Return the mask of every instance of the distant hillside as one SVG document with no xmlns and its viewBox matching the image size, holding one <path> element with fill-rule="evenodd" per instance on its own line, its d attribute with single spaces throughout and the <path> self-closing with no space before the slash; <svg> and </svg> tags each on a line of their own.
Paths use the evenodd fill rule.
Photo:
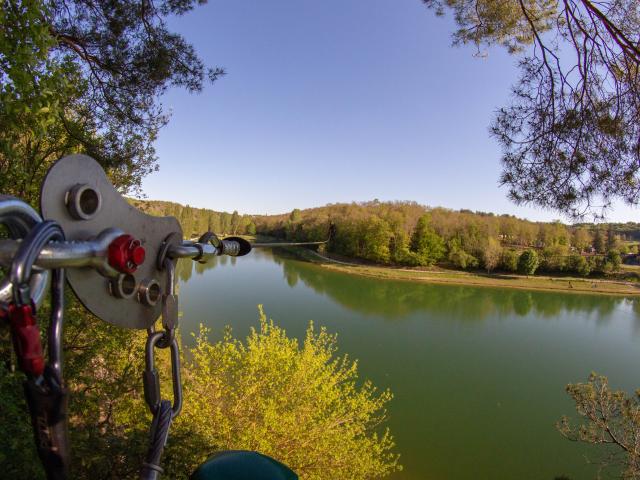
<svg viewBox="0 0 640 480">
<path fill-rule="evenodd" d="M 640 241 L 640 223 L 634 222 L 628 222 L 624 223 L 615 223 L 601 224 L 600 227 L 612 231 L 626 240 L 633 241 Z M 577 227 L 584 227 L 592 230 L 597 227 L 591 223 L 583 223 L 574 225 Z"/>
<path fill-rule="evenodd" d="M 142 200 L 129 198 L 128 201 L 137 208 L 151 215 L 164 216 L 173 216 L 180 221 L 185 237 L 190 238 L 198 236 L 207 231 L 212 231 L 221 235 L 256 234 L 256 227 L 252 216 L 246 215 L 239 215 L 237 211 L 230 213 L 192 207 L 188 205 L 184 206 L 174 202 L 151 200 Z"/>
<path fill-rule="evenodd" d="M 248 234 L 263 234 L 287 240 L 306 241 L 320 241 L 332 236 L 326 251 L 373 262 L 418 266 L 438 264 L 455 268 L 517 271 L 521 253 L 528 248 L 536 253 L 536 268 L 549 272 L 573 272 L 586 275 L 592 272 L 606 273 L 620 264 L 620 255 L 636 248 L 630 241 L 640 240 L 640 223 L 567 225 L 560 222 L 533 222 L 510 215 L 496 215 L 492 213 L 427 207 L 413 202 L 371 202 L 334 204 L 277 215 L 246 215 L 195 208 L 171 202 L 138 200 L 129 200 L 139 208 L 153 215 L 172 215 L 179 219 L 186 237 L 192 238 L 208 230 L 223 235 Z"/>
</svg>

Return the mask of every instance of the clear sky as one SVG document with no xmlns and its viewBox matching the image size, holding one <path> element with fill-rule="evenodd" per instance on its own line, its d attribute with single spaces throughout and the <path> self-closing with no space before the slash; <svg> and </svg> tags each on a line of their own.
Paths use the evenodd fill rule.
<svg viewBox="0 0 640 480">
<path fill-rule="evenodd" d="M 194 206 L 244 213 L 269 214 L 339 202 L 378 200 L 413 200 L 425 205 L 509 213 L 536 220 L 560 218 L 557 213 L 517 206 L 508 201 L 505 188 L 499 188 L 500 148 L 487 132 L 494 111 L 509 100 L 509 86 L 517 79 L 516 58 L 498 48 L 490 50 L 487 58 L 474 57 L 474 48 L 451 47 L 451 34 L 455 27 L 450 17 L 438 18 L 418 0 L 210 0 L 208 4 L 172 22 L 170 26 L 192 42 L 207 65 L 224 67 L 228 74 L 197 96 L 173 89 L 162 98 L 165 108 L 173 113 L 170 124 L 161 131 L 156 145 L 161 169 L 144 180 L 143 189 L 149 199 L 170 200 Z M 639 210 L 617 205 L 608 217 L 613 221 L 639 220 Z"/>
</svg>

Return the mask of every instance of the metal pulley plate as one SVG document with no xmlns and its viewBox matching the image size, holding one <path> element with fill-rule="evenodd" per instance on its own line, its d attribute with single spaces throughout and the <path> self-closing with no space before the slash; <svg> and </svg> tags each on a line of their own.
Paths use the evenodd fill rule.
<svg viewBox="0 0 640 480">
<path fill-rule="evenodd" d="M 109 278 L 94 268 L 89 267 L 68 269 L 67 278 L 74 292 L 85 307 L 101 319 L 119 327 L 143 329 L 152 325 L 161 313 L 161 298 L 166 292 L 168 280 L 166 271 L 158 270 L 157 259 L 158 253 L 165 239 L 173 232 L 177 232 L 170 241 L 179 244 L 182 240 L 182 232 L 178 221 L 172 217 L 154 217 L 137 210 L 114 188 L 101 166 L 91 157 L 84 155 L 71 155 L 61 159 L 51 167 L 42 186 L 41 195 L 41 209 L 43 218 L 57 221 L 63 229 L 68 241 L 82 241 L 94 238 L 101 232 L 110 228 L 116 228 L 140 241 L 146 253 L 144 262 L 132 274 L 122 274 Z"/>
</svg>

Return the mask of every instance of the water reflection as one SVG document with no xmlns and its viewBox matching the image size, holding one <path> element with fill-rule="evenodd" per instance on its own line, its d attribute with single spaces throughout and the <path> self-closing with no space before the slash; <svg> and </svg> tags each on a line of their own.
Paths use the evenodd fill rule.
<svg viewBox="0 0 640 480">
<path fill-rule="evenodd" d="M 218 264 L 221 257 L 213 257 L 205 263 L 195 262 L 190 259 L 180 259 L 177 264 L 176 269 L 176 275 L 178 279 L 185 283 L 189 281 L 193 274 L 194 270 L 197 275 L 203 275 L 207 270 L 214 269 Z M 219 263 L 226 264 L 226 261 Z"/>
<path fill-rule="evenodd" d="M 286 251 L 276 250 L 271 251 L 253 251 L 251 255 L 263 258 L 267 257 L 282 268 L 285 281 L 289 287 L 294 288 L 301 282 L 316 292 L 327 296 L 341 305 L 359 313 L 379 315 L 388 320 L 397 320 L 417 312 L 425 312 L 469 322 L 510 315 L 525 316 L 533 314 L 540 318 L 551 319 L 568 312 L 587 314 L 600 324 L 607 324 L 613 317 L 614 311 L 624 305 L 632 309 L 638 319 L 637 329 L 640 333 L 640 300 L 635 298 L 595 295 L 529 291 L 516 289 L 480 288 L 473 286 L 437 285 L 404 281 L 359 277 L 339 272 L 334 272 L 302 260 Z M 235 265 L 239 258 L 222 256 L 214 258 L 204 264 L 187 260 L 179 260 L 177 267 L 177 276 L 183 282 L 188 282 L 195 271 L 197 276 L 220 265 Z"/>
<path fill-rule="evenodd" d="M 436 314 L 444 314 L 448 317 L 454 316 L 465 321 L 478 321 L 490 317 L 515 314 L 523 317 L 532 313 L 541 318 L 552 319 L 565 312 L 583 313 L 594 316 L 599 323 L 605 323 L 611 320 L 613 312 L 623 304 L 630 303 L 635 312 L 640 313 L 640 302 L 635 299 L 609 296 L 528 291 L 515 289 L 483 288 L 471 286 L 437 285 L 404 281 L 384 280 L 358 276 L 357 282 L 352 275 L 327 270 L 306 262 L 293 259 L 286 253 L 274 252 L 273 260 L 281 266 L 288 285 L 293 287 L 300 281 L 318 293 L 327 295 L 345 307 L 363 313 L 380 315 L 388 319 L 399 319 L 418 311 L 424 311 Z"/>
<path fill-rule="evenodd" d="M 389 387 L 395 392 L 390 426 L 395 433 L 406 470 L 395 478 L 407 480 L 434 478 L 521 480 L 593 478 L 591 467 L 584 465 L 585 448 L 564 440 L 554 428 L 555 421 L 575 408 L 564 392 L 565 384 L 583 379 L 591 369 L 608 375 L 616 386 L 630 391 L 640 383 L 636 367 L 640 359 L 636 339 L 640 332 L 640 303 L 632 298 L 431 284 L 376 279 L 336 272 L 278 252 L 256 250 L 247 258 L 238 258 L 233 270 L 231 258 L 216 258 L 205 265 L 181 260 L 177 273 L 181 281 L 186 331 L 197 331 L 197 322 L 203 321 L 215 328 L 228 323 L 241 335 L 255 325 L 255 304 L 265 302 L 267 310 L 290 335 L 303 335 L 308 317 L 339 334 L 341 350 L 361 360 L 362 375 L 381 387 Z"/>
</svg>

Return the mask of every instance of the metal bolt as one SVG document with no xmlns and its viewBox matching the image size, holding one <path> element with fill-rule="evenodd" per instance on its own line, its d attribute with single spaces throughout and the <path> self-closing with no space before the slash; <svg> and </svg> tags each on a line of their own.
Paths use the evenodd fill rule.
<svg viewBox="0 0 640 480">
<path fill-rule="evenodd" d="M 130 274 L 136 271 L 137 267 L 143 263 L 145 259 L 146 253 L 139 240 L 134 239 L 131 235 L 126 234 L 118 237 L 108 246 L 108 262 L 112 267 L 122 273 L 126 273 Z"/>
</svg>

